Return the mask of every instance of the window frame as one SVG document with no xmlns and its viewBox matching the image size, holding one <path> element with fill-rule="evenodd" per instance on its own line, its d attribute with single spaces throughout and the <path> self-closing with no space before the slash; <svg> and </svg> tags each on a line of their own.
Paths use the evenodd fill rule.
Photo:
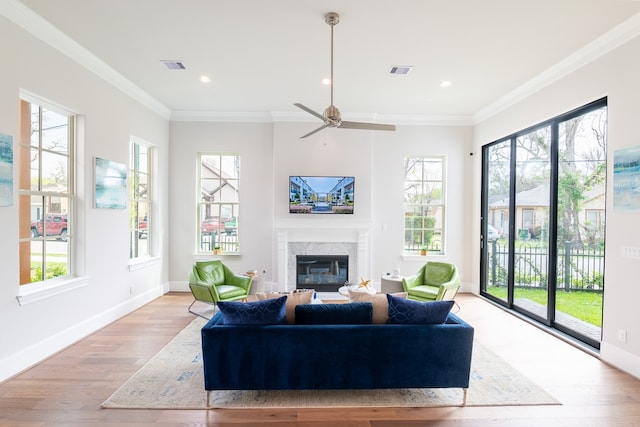
<svg viewBox="0 0 640 427">
<path fill-rule="evenodd" d="M 129 143 L 129 163 L 128 168 L 129 178 L 129 213 L 130 217 L 129 238 L 129 263 L 145 260 L 153 257 L 153 244 L 155 218 L 153 214 L 154 202 L 154 181 L 155 177 L 154 162 L 154 149 L 152 145 L 138 138 L 131 136 Z M 147 223 L 145 229 L 147 253 L 140 255 L 138 244 L 134 248 L 134 241 L 139 244 L 141 239 L 140 222 L 138 216 L 140 211 L 139 205 L 146 205 L 146 213 L 142 220 Z M 134 151 L 134 147 L 143 147 L 146 151 L 146 172 L 141 171 L 140 164 L 133 164 L 136 157 L 139 157 L 139 150 Z M 146 198 L 141 198 L 134 188 L 141 175 L 146 175 Z M 138 206 L 137 212 L 134 212 L 134 206 Z"/>
<path fill-rule="evenodd" d="M 431 235 L 437 238 L 430 241 L 426 247 L 429 254 L 446 255 L 446 203 L 447 159 L 447 155 L 412 155 L 404 158 L 404 173 L 405 173 L 403 193 L 403 246 L 402 250 L 403 256 L 420 256 L 423 245 L 425 235 L 431 231 Z M 407 202 L 407 192 L 408 186 L 412 183 L 417 183 L 421 189 L 429 188 L 430 186 L 435 184 L 434 189 L 439 184 L 441 193 L 439 198 L 426 203 L 411 203 Z M 433 227 L 428 227 L 423 223 L 421 227 L 407 227 L 407 213 L 412 211 L 416 213 L 418 208 L 423 212 L 432 208 L 440 209 L 440 214 L 433 216 L 435 218 Z M 408 179 L 409 167 L 409 161 L 421 161 L 423 165 L 420 179 Z M 441 175 L 438 179 L 433 178 L 426 175 L 424 165 L 432 162 L 439 162 Z M 422 232 L 421 244 L 408 245 L 407 234 L 410 230 Z M 426 193 L 423 190 L 420 194 L 425 197 Z M 441 220 L 441 224 L 437 223 L 438 216 Z M 409 210 L 409 205 L 414 208 Z"/>
<path fill-rule="evenodd" d="M 195 245 L 196 253 L 200 255 L 205 254 L 232 256 L 240 255 L 241 251 L 240 236 L 240 213 L 241 157 L 239 153 L 221 152 L 198 152 L 197 157 L 196 203 L 195 213 L 196 221 Z M 233 163 L 233 172 L 226 179 L 221 172 L 216 174 L 214 168 L 207 168 L 212 172 L 212 177 L 203 177 L 203 157 L 217 157 L 221 170 L 229 161 Z M 211 193 L 212 200 L 203 200 L 204 181 L 220 181 L 221 185 L 215 186 L 216 191 Z M 234 200 L 228 200 L 222 192 L 227 187 L 232 188 L 235 192 Z M 214 221 L 206 226 L 214 228 L 209 233 L 203 232 L 204 222 L 208 217 Z M 229 224 L 230 219 L 236 219 L 232 230 Z M 218 200 L 214 200 L 218 191 L 220 192 Z M 212 210 L 215 214 L 207 216 L 204 212 L 211 214 Z M 222 216 L 228 210 L 229 216 Z"/>
<path fill-rule="evenodd" d="M 77 224 L 75 212 L 77 203 L 76 184 L 76 153 L 78 141 L 78 124 L 80 120 L 77 115 L 67 109 L 23 91 L 19 93 L 20 137 L 18 141 L 17 167 L 20 178 L 18 186 L 19 205 L 18 210 L 20 221 L 18 243 L 20 247 L 20 276 L 18 282 L 18 301 L 21 305 L 85 285 L 86 279 L 77 277 L 78 269 L 76 263 L 77 251 L 76 236 Z M 43 114 L 46 110 L 66 118 L 65 150 L 56 150 L 43 144 L 43 132 L 48 129 L 42 128 Z M 66 157 L 66 184 L 64 190 L 58 191 L 43 188 L 44 175 L 47 171 L 42 168 L 43 155 L 48 154 Z M 36 221 L 42 220 L 42 228 L 46 230 L 46 220 L 47 216 L 66 215 L 66 234 L 57 236 L 42 234 L 35 236 L 33 230 L 32 211 L 32 197 L 42 198 L 42 208 Z M 46 278 L 47 265 L 55 262 L 47 260 L 47 242 L 53 243 L 57 240 L 66 243 L 66 274 Z M 33 242 L 41 242 L 42 246 L 43 280 L 32 281 L 32 271 Z M 31 160 L 34 149 L 38 154 L 37 188 L 33 190 Z M 65 200 L 60 206 L 66 205 L 66 212 L 51 212 L 46 207 L 52 205 L 46 201 L 54 198 Z M 38 108 L 37 146 L 33 144 L 34 129 L 32 124 L 33 106 Z M 24 253 L 29 253 L 29 279 L 23 277 L 25 272 L 22 266 Z M 28 200 L 28 208 L 25 207 L 25 196 Z M 28 175 L 23 169 L 29 167 Z M 25 126 L 29 126 L 27 137 Z M 23 249 L 25 245 L 29 245 L 27 249 Z"/>
</svg>

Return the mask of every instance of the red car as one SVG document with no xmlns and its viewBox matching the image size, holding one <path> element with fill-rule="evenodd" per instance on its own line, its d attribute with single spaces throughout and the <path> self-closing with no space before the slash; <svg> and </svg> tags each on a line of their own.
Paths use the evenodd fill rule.
<svg viewBox="0 0 640 427">
<path fill-rule="evenodd" d="M 225 232 L 225 224 L 219 221 L 219 219 L 215 217 L 210 217 L 202 221 L 201 226 L 201 234 L 221 234 Z"/>
<path fill-rule="evenodd" d="M 67 214 L 48 214 L 46 217 L 46 232 L 47 236 L 62 236 L 66 235 L 68 230 L 67 223 Z M 31 223 L 31 231 L 33 236 L 36 237 L 42 236 L 44 231 L 43 222 L 42 218 L 41 220 Z"/>
</svg>

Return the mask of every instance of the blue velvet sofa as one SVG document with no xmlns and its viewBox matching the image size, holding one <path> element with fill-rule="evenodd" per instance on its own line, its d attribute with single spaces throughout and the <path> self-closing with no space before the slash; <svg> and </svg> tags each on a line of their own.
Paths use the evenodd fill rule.
<svg viewBox="0 0 640 427">
<path fill-rule="evenodd" d="M 444 324 L 371 324 L 371 310 L 368 323 L 350 324 L 285 324 L 255 325 L 224 325 L 223 313 L 219 312 L 201 329 L 205 390 L 214 390 L 345 389 L 412 388 L 464 388 L 464 398 L 462 405 L 466 404 L 466 391 L 469 381 L 474 328 L 450 312 Z M 299 309 L 315 305 L 296 306 L 296 317 L 300 319 Z M 353 306 L 353 304 L 328 304 L 328 306 Z M 326 315 L 327 308 L 320 306 Z"/>
</svg>

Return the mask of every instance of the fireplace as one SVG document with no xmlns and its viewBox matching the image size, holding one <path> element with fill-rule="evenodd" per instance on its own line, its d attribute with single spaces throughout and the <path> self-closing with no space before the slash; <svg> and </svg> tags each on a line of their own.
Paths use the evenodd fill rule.
<svg viewBox="0 0 640 427">
<path fill-rule="evenodd" d="M 319 292 L 336 292 L 344 283 L 348 281 L 349 273 L 349 255 L 296 255 L 296 289 L 312 288 Z"/>
</svg>

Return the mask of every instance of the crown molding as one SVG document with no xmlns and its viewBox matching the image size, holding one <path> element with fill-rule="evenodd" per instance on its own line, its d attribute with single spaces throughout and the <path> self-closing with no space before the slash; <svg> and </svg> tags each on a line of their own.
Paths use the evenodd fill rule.
<svg viewBox="0 0 640 427">
<path fill-rule="evenodd" d="M 472 117 L 465 115 L 388 115 L 365 113 L 342 113 L 343 120 L 377 123 L 386 123 L 398 125 L 435 126 L 468 126 L 472 124 Z M 272 112 L 271 115 L 274 122 L 318 122 L 318 119 L 313 117 L 308 114 L 299 112 Z"/>
<path fill-rule="evenodd" d="M 48 44 L 151 110 L 167 120 L 186 121 L 241 122 L 311 122 L 315 120 L 304 113 L 272 112 L 264 113 L 250 112 L 173 111 L 131 82 L 93 54 L 38 15 L 18 0 L 1 0 L 0 5 L 0 14 L 40 40 Z M 367 117 L 359 121 L 413 125 L 472 126 L 482 122 L 526 98 L 640 35 L 640 13 L 638 13 L 524 84 L 470 116 L 424 115 L 407 116 L 397 115 L 343 114 L 351 120 L 358 120 L 354 117 Z"/>
<path fill-rule="evenodd" d="M 485 120 L 530 96 L 562 78 L 596 60 L 640 35 L 640 12 L 578 50 L 519 87 L 475 113 L 472 121 L 474 125 Z"/>
<path fill-rule="evenodd" d="M 38 39 L 56 49 L 69 58 L 73 60 L 107 82 L 165 119 L 169 119 L 171 110 L 127 79 L 96 56 L 27 7 L 18 0 L 1 0 L 0 5 L 0 14 Z"/>
<path fill-rule="evenodd" d="M 253 112 L 232 112 L 210 111 L 172 111 L 170 117 L 170 121 L 190 121 L 213 122 L 238 122 L 242 123 L 253 122 L 264 123 L 273 121 L 269 113 Z"/>
</svg>

